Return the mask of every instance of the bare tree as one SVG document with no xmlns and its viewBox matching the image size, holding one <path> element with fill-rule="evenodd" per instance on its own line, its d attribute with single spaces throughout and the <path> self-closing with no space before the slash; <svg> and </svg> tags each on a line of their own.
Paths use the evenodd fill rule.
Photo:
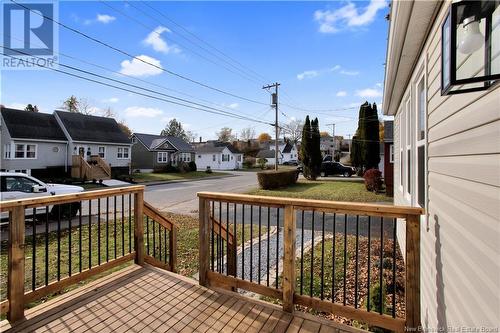
<svg viewBox="0 0 500 333">
<path fill-rule="evenodd" d="M 302 132 L 304 124 L 305 123 L 301 120 L 291 120 L 289 123 L 284 125 L 284 130 L 286 134 L 290 139 L 293 143 L 297 143 L 301 138 L 302 136 Z"/>
<path fill-rule="evenodd" d="M 225 142 L 229 142 L 234 140 L 234 136 L 232 133 L 232 129 L 228 127 L 223 127 L 220 131 L 216 133 L 217 136 L 219 141 Z"/>
<path fill-rule="evenodd" d="M 256 134 L 255 129 L 251 127 L 248 127 L 241 130 L 240 138 L 245 141 L 251 140 L 255 138 Z"/>
<path fill-rule="evenodd" d="M 193 132 L 188 130 L 185 134 L 186 134 L 186 137 L 188 142 L 192 142 L 196 141 L 197 137 L 197 134 Z"/>
</svg>

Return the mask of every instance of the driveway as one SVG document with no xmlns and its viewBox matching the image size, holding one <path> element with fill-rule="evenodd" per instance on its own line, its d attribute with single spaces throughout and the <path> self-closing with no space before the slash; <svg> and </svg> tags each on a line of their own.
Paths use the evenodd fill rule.
<svg viewBox="0 0 500 333">
<path fill-rule="evenodd" d="M 175 183 L 170 183 L 159 185 L 147 186 L 145 192 L 145 200 L 160 210 L 181 214 L 197 214 L 198 206 L 198 199 L 195 193 L 203 191 L 220 192 L 243 193 L 258 186 L 256 172 L 231 171 L 232 177 L 228 177 L 216 179 L 209 179 L 211 178 Z"/>
</svg>

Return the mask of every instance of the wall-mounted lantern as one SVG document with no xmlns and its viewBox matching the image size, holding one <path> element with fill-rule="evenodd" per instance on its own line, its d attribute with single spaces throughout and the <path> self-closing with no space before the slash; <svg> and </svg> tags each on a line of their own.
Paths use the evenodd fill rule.
<svg viewBox="0 0 500 333">
<path fill-rule="evenodd" d="M 87 149 L 87 154 L 86 152 L 87 156 L 89 156 L 91 155 L 91 149 L 89 146 Z"/>
<path fill-rule="evenodd" d="M 500 77 L 500 0 L 463 0 L 461 1 L 454 1 L 451 5 L 450 11 L 442 26 L 442 68 L 441 79 L 442 95 L 454 94 L 485 90 L 492 86 Z"/>
</svg>

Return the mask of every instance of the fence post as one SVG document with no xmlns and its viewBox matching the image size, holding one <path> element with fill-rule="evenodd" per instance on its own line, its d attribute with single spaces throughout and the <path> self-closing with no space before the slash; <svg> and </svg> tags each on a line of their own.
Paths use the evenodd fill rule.
<svg viewBox="0 0 500 333">
<path fill-rule="evenodd" d="M 25 210 L 24 206 L 15 206 L 10 213 L 9 238 L 8 261 L 8 295 L 9 305 L 8 320 L 11 322 L 16 322 L 24 317 L 24 287 L 25 247 Z"/>
<path fill-rule="evenodd" d="M 406 279 L 405 283 L 406 305 L 406 329 L 414 328 L 415 329 L 421 326 L 420 309 L 420 215 L 407 215 L 406 222 Z"/>
<path fill-rule="evenodd" d="M 210 239 L 209 208 L 209 201 L 202 197 L 199 197 L 199 284 L 203 286 L 209 286 L 209 281 L 207 275 L 209 268 L 209 254 L 210 250 L 209 245 Z"/>
<path fill-rule="evenodd" d="M 144 195 L 143 188 L 142 190 L 134 194 L 134 239 L 135 259 L 135 263 L 139 265 L 144 265 L 144 230 L 143 215 Z"/>
<path fill-rule="evenodd" d="M 170 254 L 169 258 L 169 262 L 170 268 L 172 272 L 177 272 L 176 265 L 177 267 L 177 227 L 174 223 L 170 232 L 169 238 L 170 236 L 169 243 L 169 254 Z"/>
<path fill-rule="evenodd" d="M 295 289 L 295 256 L 296 248 L 295 244 L 296 232 L 295 214 L 293 205 L 286 205 L 284 211 L 284 247 L 283 270 L 283 310 L 289 312 L 293 312 L 294 308 L 294 301 L 293 301 Z"/>
</svg>

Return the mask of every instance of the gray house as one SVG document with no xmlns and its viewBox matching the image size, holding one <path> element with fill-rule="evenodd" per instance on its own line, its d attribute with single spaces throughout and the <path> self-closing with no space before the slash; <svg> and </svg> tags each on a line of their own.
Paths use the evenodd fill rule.
<svg viewBox="0 0 500 333">
<path fill-rule="evenodd" d="M 184 162 L 188 163 L 195 160 L 194 151 L 193 147 L 187 142 L 180 138 L 172 136 L 164 136 L 139 133 L 134 133 L 131 138 L 132 142 L 132 155 L 131 166 L 132 170 L 139 170 L 142 172 L 150 172 L 154 170 L 164 168 L 170 164 L 175 166 L 180 162 Z"/>
<path fill-rule="evenodd" d="M 1 170 L 24 172 L 36 177 L 47 178 L 66 176 L 70 174 L 76 178 L 99 179 L 111 178 L 115 174 L 129 173 L 129 166 L 131 157 L 130 146 L 130 141 L 114 119 L 80 114 L 63 111 L 56 111 L 52 114 L 1 108 Z"/>
</svg>

